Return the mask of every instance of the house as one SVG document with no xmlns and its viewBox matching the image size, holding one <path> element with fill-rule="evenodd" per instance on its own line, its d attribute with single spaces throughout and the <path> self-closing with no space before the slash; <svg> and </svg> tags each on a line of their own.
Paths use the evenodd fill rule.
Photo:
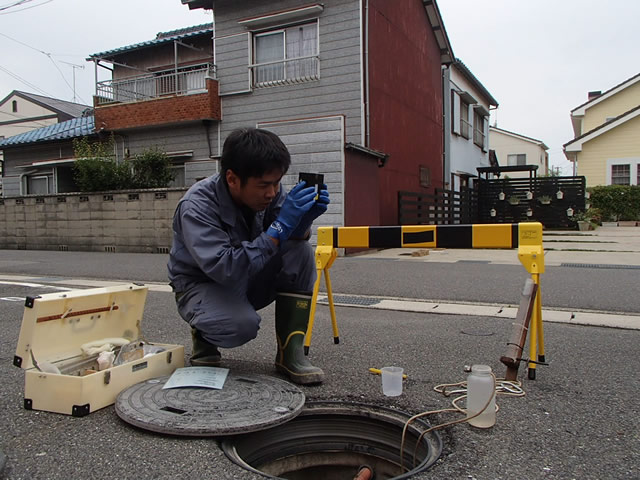
<svg viewBox="0 0 640 480">
<path fill-rule="evenodd" d="M 85 136 L 96 138 L 94 119 L 93 115 L 89 114 L 29 131 L 0 140 L 0 149 L 4 150 L 5 162 L 5 168 L 3 174 L 3 196 L 8 197 L 37 194 L 42 195 L 77 191 L 72 173 L 72 166 L 75 159 L 73 148 L 73 139 Z"/>
<path fill-rule="evenodd" d="M 640 73 L 604 92 L 598 91 L 588 92 L 588 101 L 571 110 L 571 119 L 575 138 L 564 145 L 564 153 L 568 160 L 573 162 L 575 175 L 585 176 L 587 186 L 608 185 L 618 184 L 623 185 L 640 185 Z"/>
<path fill-rule="evenodd" d="M 0 140 L 33 130 L 82 116 L 84 111 L 90 107 L 85 105 L 21 91 L 15 90 L 0 101 Z M 0 149 L 0 190 L 2 192 L 4 159 L 2 149 Z"/>
<path fill-rule="evenodd" d="M 549 172 L 548 146 L 542 141 L 496 127 L 492 126 L 489 128 L 490 134 L 490 148 L 494 150 L 498 161 L 501 166 L 515 167 L 530 167 L 521 171 L 509 171 L 508 175 L 512 178 L 529 177 L 530 173 L 535 171 L 537 175 L 547 175 Z"/>
<path fill-rule="evenodd" d="M 299 171 L 322 172 L 332 194 L 332 203 L 322 222 L 333 225 L 397 225 L 398 191 L 417 191 L 429 193 L 444 186 L 443 157 L 443 115 L 442 66 L 454 61 L 451 47 L 435 1 L 406 0 L 400 8 L 385 0 L 328 0 L 318 4 L 287 0 L 275 3 L 255 0 L 242 2 L 181 0 L 188 8 L 212 8 L 212 23 L 160 33 L 154 39 L 88 56 L 100 72 L 104 71 L 111 77 L 104 81 L 96 79 L 94 126 L 101 138 L 113 135 L 118 160 L 154 146 L 171 157 L 177 173 L 176 186 L 187 186 L 218 171 L 218 161 L 225 138 L 235 128 L 245 126 L 265 127 L 279 134 L 292 153 L 292 167 L 282 183 L 288 190 L 297 180 Z M 25 166 L 13 167 L 13 175 L 35 167 L 24 159 Z M 13 186 L 12 193 L 31 191 Z"/>
<path fill-rule="evenodd" d="M 82 116 L 84 111 L 91 106 L 15 90 L 0 101 L 0 138 L 7 138 L 25 132 Z"/>
<path fill-rule="evenodd" d="M 451 48 L 435 1 L 407 0 L 400 8 L 384 0 L 369 0 L 365 8 L 360 0 L 328 0 L 318 3 L 284 0 L 278 2 L 181 0 L 187 7 L 212 9 L 213 24 L 164 34 L 151 41 L 90 56 L 99 67 L 106 63 L 113 67 L 113 80 L 98 83 L 95 105 L 96 129 L 115 133 L 120 150 L 131 154 L 152 144 L 167 152 L 183 171 L 185 186 L 218 170 L 218 159 L 226 136 L 236 127 L 251 126 L 269 129 L 280 135 L 292 154 L 292 167 L 283 181 L 285 189 L 294 184 L 300 171 L 322 172 L 332 194 L 332 205 L 322 221 L 334 225 L 364 225 L 397 224 L 397 191 L 430 191 L 443 185 L 443 138 L 441 66 L 453 60 Z"/>
<path fill-rule="evenodd" d="M 453 63 L 443 69 L 444 111 L 444 181 L 450 190 L 458 191 L 462 188 L 471 186 L 470 179 L 477 177 L 476 167 L 490 167 L 489 150 L 489 121 L 490 109 L 498 107 L 498 103 L 489 92 L 461 60 L 456 59 Z"/>
<path fill-rule="evenodd" d="M 91 55 L 87 60 L 94 62 L 96 69 L 104 68 L 111 73 L 111 79 L 97 82 L 94 100 L 96 129 L 103 133 L 113 134 L 116 145 L 117 160 L 134 155 L 150 147 L 158 148 L 171 157 L 176 177 L 172 186 L 187 186 L 217 170 L 219 124 L 221 119 L 220 100 L 213 61 L 213 23 L 157 33 L 155 39 Z"/>
</svg>

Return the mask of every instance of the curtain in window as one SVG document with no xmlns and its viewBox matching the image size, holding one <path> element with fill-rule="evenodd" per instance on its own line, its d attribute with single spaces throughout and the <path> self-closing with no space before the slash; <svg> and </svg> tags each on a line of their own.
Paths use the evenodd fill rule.
<svg viewBox="0 0 640 480">
<path fill-rule="evenodd" d="M 255 59 L 256 64 L 271 62 L 275 61 L 284 60 L 284 32 L 273 33 L 273 34 L 257 36 L 255 39 L 256 48 Z M 280 80 L 284 80 L 284 66 L 281 62 L 268 65 L 255 67 L 256 83 L 268 82 Z"/>
<path fill-rule="evenodd" d="M 286 30 L 286 59 L 295 59 L 312 55 L 317 55 L 317 24 L 312 24 L 293 27 Z M 287 78 L 299 79 L 310 78 L 315 78 L 317 75 L 316 58 L 303 58 L 287 62 Z"/>
</svg>

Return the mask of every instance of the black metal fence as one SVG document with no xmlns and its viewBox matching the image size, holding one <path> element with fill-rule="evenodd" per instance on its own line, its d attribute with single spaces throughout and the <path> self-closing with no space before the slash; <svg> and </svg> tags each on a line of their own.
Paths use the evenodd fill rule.
<svg viewBox="0 0 640 480">
<path fill-rule="evenodd" d="M 547 228 L 575 228 L 572 214 L 585 210 L 585 198 L 586 182 L 584 177 L 541 177 L 532 178 L 478 179 L 475 189 L 465 189 L 459 192 L 437 189 L 431 194 L 402 191 L 398 193 L 399 213 L 399 221 L 400 225 L 425 224 L 513 223 L 527 221 L 539 221 Z"/>
<path fill-rule="evenodd" d="M 487 180 L 483 179 L 478 182 L 478 223 L 511 223 L 527 221 L 537 221 L 541 223 L 547 228 L 574 228 L 573 214 L 585 210 L 585 196 L 586 184 L 585 177 L 542 177 L 538 178 L 491 179 Z"/>
</svg>

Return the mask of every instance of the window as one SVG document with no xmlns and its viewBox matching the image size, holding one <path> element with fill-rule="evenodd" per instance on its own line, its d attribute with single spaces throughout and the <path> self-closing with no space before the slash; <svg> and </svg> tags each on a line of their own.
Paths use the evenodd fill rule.
<svg viewBox="0 0 640 480">
<path fill-rule="evenodd" d="M 509 154 L 507 158 L 508 162 L 508 166 L 517 166 L 526 165 L 526 154 Z"/>
<path fill-rule="evenodd" d="M 431 176 L 429 167 L 421 165 L 419 168 L 419 174 L 420 186 L 423 187 L 430 187 L 431 185 Z"/>
<path fill-rule="evenodd" d="M 621 165 L 612 165 L 611 178 L 611 185 L 630 185 L 630 164 L 623 164 Z"/>
<path fill-rule="evenodd" d="M 317 22 L 310 23 L 254 35 L 254 51 L 253 82 L 256 87 L 293 83 L 319 79 L 318 39 L 318 27 Z"/>
<path fill-rule="evenodd" d="M 471 126 L 469 122 L 469 104 L 461 100 L 460 105 L 460 134 L 465 138 L 470 138 L 470 134 Z"/>
<path fill-rule="evenodd" d="M 474 135 L 473 139 L 475 144 L 483 149 L 485 148 L 485 117 L 478 109 L 474 109 Z"/>
<path fill-rule="evenodd" d="M 49 194 L 49 180 L 48 176 L 29 176 L 27 179 L 27 194 Z"/>
</svg>

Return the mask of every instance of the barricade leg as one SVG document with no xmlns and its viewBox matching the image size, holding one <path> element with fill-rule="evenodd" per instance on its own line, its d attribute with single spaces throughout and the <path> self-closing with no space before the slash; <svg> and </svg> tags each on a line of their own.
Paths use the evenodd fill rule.
<svg viewBox="0 0 640 480">
<path fill-rule="evenodd" d="M 315 282 L 311 301 L 311 305 L 308 324 L 304 342 L 304 352 L 307 356 L 310 346 L 319 290 L 322 274 L 324 272 L 327 286 L 329 302 L 331 309 L 332 322 L 334 333 L 334 342 L 337 343 L 336 339 L 338 335 L 337 325 L 337 321 L 335 317 L 335 311 L 333 307 L 333 300 L 329 275 L 329 269 L 337 257 L 337 249 L 330 247 L 316 247 L 316 265 L 317 277 Z"/>
</svg>

